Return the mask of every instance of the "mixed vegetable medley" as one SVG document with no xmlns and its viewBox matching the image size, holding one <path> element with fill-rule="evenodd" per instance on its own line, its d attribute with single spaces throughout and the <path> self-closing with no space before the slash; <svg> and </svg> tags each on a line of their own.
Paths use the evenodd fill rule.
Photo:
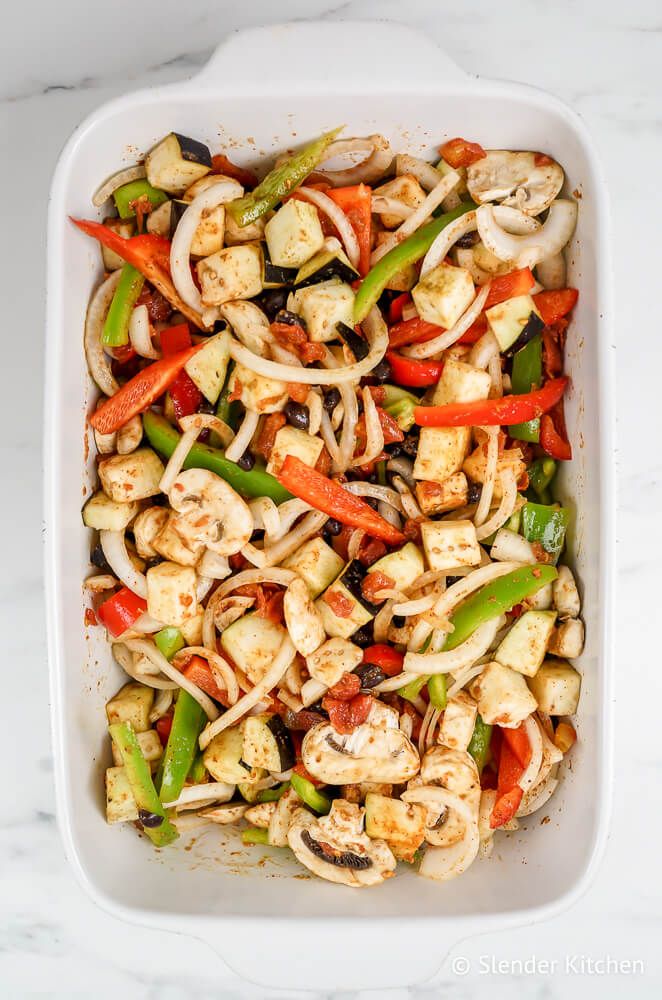
<svg viewBox="0 0 662 1000">
<path fill-rule="evenodd" d="M 578 204 L 562 195 L 563 168 L 546 153 L 487 149 L 455 137 L 428 160 L 393 151 L 385 137 L 341 138 L 337 129 L 253 172 L 194 139 L 170 132 L 139 163 L 109 177 L 92 198 L 104 221 L 71 220 L 100 245 L 105 273 L 89 304 L 84 339 L 88 368 L 102 395 L 90 419 L 98 454 L 98 489 L 85 503 L 82 520 L 94 532 L 86 622 L 104 628 L 127 681 L 106 706 L 114 765 L 106 771 L 107 821 L 134 823 L 159 849 L 175 841 L 185 823 L 241 824 L 242 843 L 291 850 L 306 869 L 330 881 L 356 887 L 376 885 L 395 874 L 398 860 L 431 879 L 452 879 L 492 849 L 494 835 L 544 807 L 558 786 L 560 765 L 573 746 L 581 677 L 570 661 L 581 655 L 584 639 L 578 587 L 563 557 L 569 511 L 555 501 L 555 472 L 572 455 L 563 413 L 565 333 L 578 292 L 566 286 L 564 250 L 574 231 Z"/>
</svg>

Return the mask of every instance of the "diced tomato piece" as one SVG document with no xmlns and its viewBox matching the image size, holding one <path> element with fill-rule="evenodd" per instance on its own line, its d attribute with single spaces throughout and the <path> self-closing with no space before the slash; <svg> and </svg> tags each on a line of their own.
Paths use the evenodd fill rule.
<svg viewBox="0 0 662 1000">
<path fill-rule="evenodd" d="M 362 565 L 366 568 L 370 566 L 380 558 L 387 553 L 386 545 L 381 540 L 372 538 L 364 535 L 359 546 L 358 554 L 358 558 Z"/>
<path fill-rule="evenodd" d="M 350 734 L 360 725 L 365 722 L 369 714 L 374 700 L 372 696 L 367 694 L 358 694 L 350 700 L 340 700 L 329 696 L 325 696 L 322 703 L 324 708 L 328 713 L 331 724 L 339 734 Z"/>
<path fill-rule="evenodd" d="M 264 419 L 256 442 L 253 449 L 268 460 L 273 449 L 276 435 L 281 428 L 287 423 L 286 418 L 283 413 L 278 412 L 276 413 L 268 414 Z"/>
<path fill-rule="evenodd" d="M 84 615 L 84 624 L 87 626 L 93 626 L 98 624 L 98 620 L 96 614 L 92 608 L 86 608 Z"/>
<path fill-rule="evenodd" d="M 168 740 L 172 728 L 173 720 L 172 714 L 163 716 L 157 720 L 155 727 L 161 743 L 164 748 L 167 744 Z"/>
<path fill-rule="evenodd" d="M 376 596 L 382 590 L 394 589 L 395 585 L 395 581 L 389 576 L 379 571 L 373 571 L 365 576 L 361 583 L 361 591 L 364 599 L 374 604 L 379 603 L 381 599 Z"/>
<path fill-rule="evenodd" d="M 289 397 L 294 401 L 300 404 L 304 404 L 310 392 L 310 387 L 301 383 L 291 382 L 286 383 Z"/>
<path fill-rule="evenodd" d="M 177 377 L 169 389 L 176 417 L 179 420 L 183 417 L 194 414 L 198 409 L 202 401 L 202 394 L 190 377 L 186 371 L 182 370 Z"/>
<path fill-rule="evenodd" d="M 342 618 L 347 618 L 351 616 L 353 608 L 353 602 L 347 597 L 339 591 L 330 589 L 324 593 L 324 600 L 336 616 Z"/>
<path fill-rule="evenodd" d="M 478 161 L 486 156 L 486 152 L 480 144 L 469 141 L 463 138 L 458 137 L 450 140 L 445 143 L 439 148 L 439 152 L 443 159 L 453 168 L 468 166 Z"/>
<path fill-rule="evenodd" d="M 355 673 L 346 672 L 334 686 L 329 689 L 328 696 L 341 701 L 349 701 L 359 693 L 361 686 L 360 678 Z"/>
</svg>

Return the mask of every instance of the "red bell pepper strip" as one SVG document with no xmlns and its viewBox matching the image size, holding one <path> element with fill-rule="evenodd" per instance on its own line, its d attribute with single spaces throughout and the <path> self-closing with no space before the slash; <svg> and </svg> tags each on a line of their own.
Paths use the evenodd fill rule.
<svg viewBox="0 0 662 1000">
<path fill-rule="evenodd" d="M 135 415 L 142 412 L 158 399 L 173 383 L 188 360 L 199 350 L 201 345 L 196 345 L 184 351 L 153 363 L 141 371 L 122 386 L 116 394 L 105 401 L 90 418 L 91 426 L 102 434 L 114 433 Z"/>
<path fill-rule="evenodd" d="M 160 337 L 161 350 L 164 357 L 171 356 L 192 346 L 192 341 L 190 331 L 187 323 L 182 323 L 171 327 L 161 330 Z"/>
<path fill-rule="evenodd" d="M 411 296 L 409 292 L 404 292 L 394 298 L 390 304 L 388 314 L 388 322 L 391 324 L 399 323 L 402 319 L 403 310 L 405 305 L 411 300 Z"/>
<path fill-rule="evenodd" d="M 328 197 L 337 204 L 345 214 L 356 235 L 360 252 L 358 267 L 359 273 L 362 277 L 366 275 L 370 267 L 371 221 L 371 199 L 372 195 L 371 188 L 364 184 L 353 186 L 331 189 L 326 192 Z"/>
<path fill-rule="evenodd" d="M 170 241 L 154 234 L 145 234 L 124 239 L 108 227 L 96 222 L 71 218 L 71 221 L 86 234 L 94 238 L 132 265 L 166 298 L 174 310 L 181 312 L 199 329 L 205 329 L 201 316 L 181 299 L 173 284 L 170 272 Z"/>
<path fill-rule="evenodd" d="M 537 308 L 544 323 L 549 326 L 565 316 L 573 309 L 578 299 L 578 290 L 573 288 L 542 291 L 533 297 Z"/>
<path fill-rule="evenodd" d="M 418 317 L 400 322 L 393 326 L 389 331 L 389 348 L 394 348 L 418 343 L 422 343 L 432 339 L 444 332 L 444 328 L 435 324 L 430 323 Z"/>
<path fill-rule="evenodd" d="M 508 745 L 522 768 L 525 769 L 530 763 L 532 752 L 525 725 L 523 723 L 515 729 L 503 729 L 503 739 Z"/>
<path fill-rule="evenodd" d="M 220 174 L 235 179 L 245 188 L 251 190 L 257 186 L 258 182 L 257 175 L 252 171 L 241 167 L 235 164 L 223 154 L 217 154 L 212 157 L 212 174 Z"/>
<path fill-rule="evenodd" d="M 514 818 L 521 803 L 523 796 L 523 790 L 518 784 L 507 792 L 500 795 L 497 788 L 497 798 L 492 812 L 490 818 L 490 828 L 495 829 L 503 826 Z"/>
<path fill-rule="evenodd" d="M 484 313 L 481 313 L 474 322 L 463 335 L 459 338 L 458 343 L 468 345 L 476 343 L 485 332 L 486 334 L 488 327 L 487 320 Z"/>
<path fill-rule="evenodd" d="M 546 414 L 541 418 L 540 429 L 540 445 L 547 454 L 558 460 L 570 461 L 572 457 L 572 449 L 570 443 L 558 433 L 551 415 Z"/>
<path fill-rule="evenodd" d="M 340 522 L 363 530 L 369 535 L 379 538 L 393 545 L 405 543 L 405 536 L 361 499 L 345 491 L 340 484 L 322 475 L 307 465 L 296 456 L 288 455 L 277 477 L 280 483 L 301 499 Z"/>
<path fill-rule="evenodd" d="M 481 426 L 487 425 L 497 426 L 521 423 L 540 417 L 560 400 L 569 381 L 566 376 L 546 382 L 542 389 L 523 394 L 514 394 L 491 400 L 481 400 L 465 403 L 454 403 L 441 406 L 414 406 L 415 421 L 419 426 L 436 427 Z"/>
<path fill-rule="evenodd" d="M 482 146 L 477 143 L 471 142 L 459 137 L 450 140 L 445 143 L 439 148 L 439 152 L 443 159 L 453 168 L 468 166 L 485 157 L 486 153 Z"/>
<path fill-rule="evenodd" d="M 377 666 L 388 676 L 395 676 L 403 671 L 404 654 L 398 651 L 389 645 L 380 643 L 366 648 L 363 653 L 363 663 Z"/>
<path fill-rule="evenodd" d="M 530 268 L 526 267 L 496 277 L 492 279 L 484 308 L 485 310 L 514 297 L 525 294 L 534 286 L 535 280 Z"/>
<path fill-rule="evenodd" d="M 119 636 L 134 624 L 137 619 L 147 610 L 147 602 L 126 587 L 122 587 L 119 591 L 102 603 L 97 610 L 98 617 L 106 626 L 113 636 Z"/>
<path fill-rule="evenodd" d="M 166 715 L 157 720 L 155 727 L 162 746 L 165 748 L 167 744 L 173 722 L 173 715 Z"/>
<path fill-rule="evenodd" d="M 523 790 L 518 784 L 530 761 L 532 752 L 523 722 L 517 729 L 501 729 L 502 741 L 499 759 L 497 793 L 495 805 L 490 818 L 490 827 L 495 829 L 509 822 L 515 815 L 523 797 Z"/>
<path fill-rule="evenodd" d="M 226 691 L 218 687 L 210 668 L 207 662 L 201 656 L 193 655 L 180 672 L 188 679 L 212 698 L 227 706 L 228 705 Z"/>
<path fill-rule="evenodd" d="M 388 351 L 385 356 L 391 367 L 394 380 L 399 386 L 418 387 L 425 387 L 437 384 L 444 366 L 442 361 L 420 360 L 406 357 L 393 351 Z"/>
</svg>

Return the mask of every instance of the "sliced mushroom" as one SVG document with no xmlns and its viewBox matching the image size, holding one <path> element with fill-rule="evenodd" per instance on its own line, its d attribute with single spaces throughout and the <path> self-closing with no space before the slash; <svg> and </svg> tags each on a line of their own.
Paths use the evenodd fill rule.
<svg viewBox="0 0 662 1000">
<path fill-rule="evenodd" d="M 200 811 L 200 815 L 210 821 L 220 825 L 230 825 L 240 820 L 245 814 L 248 808 L 247 803 L 235 803 L 231 802 Z"/>
<path fill-rule="evenodd" d="M 267 352 L 267 344 L 273 340 L 268 318 L 264 312 L 253 302 L 240 300 L 226 302 L 219 307 L 219 312 L 231 327 L 237 338 L 250 350 L 260 356 L 264 356 Z"/>
<path fill-rule="evenodd" d="M 340 735 L 330 724 L 325 723 L 314 727 L 304 737 L 302 748 L 302 759 L 306 768 L 313 777 L 328 784 L 356 784 L 363 781 L 394 783 L 406 782 L 418 772 L 420 760 L 417 750 L 404 733 L 398 728 L 381 729 L 366 723 L 360 726 L 349 736 Z"/>
<path fill-rule="evenodd" d="M 214 473 L 201 469 L 190 469 L 180 473 L 174 481 L 169 493 L 170 504 L 178 515 L 173 525 L 180 536 L 188 545 L 201 543 L 217 555 L 226 556 L 236 554 L 249 542 L 253 529 L 253 519 L 247 504 L 230 485 Z"/>
<path fill-rule="evenodd" d="M 488 150 L 487 155 L 467 168 L 467 186 L 473 200 L 479 204 L 496 201 L 519 209 L 532 216 L 538 215 L 549 207 L 560 191 L 564 181 L 564 173 L 560 165 L 550 158 L 533 152 L 500 150 Z"/>
<path fill-rule="evenodd" d="M 136 548 L 140 556 L 147 559 L 155 558 L 158 554 L 153 545 L 154 540 L 164 528 L 168 519 L 168 511 L 162 507 L 154 506 L 148 508 L 140 513 L 134 522 L 133 529 Z"/>
<path fill-rule="evenodd" d="M 120 428 L 117 432 L 117 441 L 116 448 L 118 454 L 123 455 L 129 454 L 136 450 L 142 441 L 143 433 L 143 427 L 140 415 L 135 415 Z"/>
<path fill-rule="evenodd" d="M 244 816 L 247 822 L 256 827 L 263 829 L 268 829 L 270 824 L 271 819 L 276 810 L 277 802 L 272 801 L 254 804 L 245 811 Z"/>
<path fill-rule="evenodd" d="M 269 832 L 269 844 L 278 847 L 285 847 L 288 843 L 288 833 L 294 817 L 301 804 L 301 800 L 293 788 L 289 788 L 276 803 L 276 807 L 271 816 L 268 828 Z"/>
<path fill-rule="evenodd" d="M 103 434 L 95 429 L 93 432 L 97 452 L 102 455 L 112 454 L 116 451 L 117 435 L 117 431 L 109 434 Z"/>
<path fill-rule="evenodd" d="M 304 656 L 308 656 L 321 646 L 326 636 L 321 616 L 311 598 L 309 589 L 303 578 L 297 576 L 288 586 L 284 594 L 283 607 L 285 622 L 292 641 L 298 652 Z"/>
<path fill-rule="evenodd" d="M 420 777 L 409 783 L 409 788 L 434 785 L 446 789 L 469 807 L 472 814 L 477 816 L 480 799 L 480 779 L 476 765 L 472 757 L 466 752 L 438 746 L 427 751 L 422 760 Z M 465 835 L 466 825 L 462 813 L 444 806 L 438 807 L 434 804 L 428 804 L 428 819 L 426 827 L 426 841 L 434 846 L 447 847 L 461 841 Z"/>
<path fill-rule="evenodd" d="M 255 604 L 256 599 L 251 597 L 236 596 L 230 595 L 217 602 L 214 607 L 214 624 L 220 633 L 235 621 L 242 617 L 247 611 L 251 607 Z"/>
<path fill-rule="evenodd" d="M 288 834 L 288 843 L 300 862 L 313 873 L 329 881 L 354 887 L 364 887 L 378 884 L 393 875 L 397 861 L 383 840 L 371 840 L 363 830 L 363 810 L 355 804 L 336 798 L 328 816 L 317 819 L 307 810 L 299 809 L 295 812 Z"/>
</svg>

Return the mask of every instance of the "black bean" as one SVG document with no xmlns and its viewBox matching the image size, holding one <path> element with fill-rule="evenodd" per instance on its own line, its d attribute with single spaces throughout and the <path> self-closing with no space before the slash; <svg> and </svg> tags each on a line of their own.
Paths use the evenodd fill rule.
<svg viewBox="0 0 662 1000">
<path fill-rule="evenodd" d="M 209 414 L 215 414 L 215 406 L 210 402 L 207 399 L 203 398 L 197 409 L 197 412 Z"/>
<path fill-rule="evenodd" d="M 419 434 L 410 430 L 405 437 L 401 444 L 402 449 L 404 454 L 412 458 L 416 457 L 419 444 Z"/>
<path fill-rule="evenodd" d="M 352 642 L 362 648 L 366 648 L 374 643 L 373 626 L 372 621 L 362 627 L 352 634 L 351 639 Z"/>
<path fill-rule="evenodd" d="M 468 493 L 467 500 L 468 504 L 478 503 L 482 492 L 482 484 L 470 482 L 468 488 Z"/>
<path fill-rule="evenodd" d="M 459 576 L 450 576 L 446 577 L 446 586 L 449 587 L 463 578 Z"/>
<path fill-rule="evenodd" d="M 265 312 L 271 322 L 279 312 L 285 308 L 290 289 L 286 287 L 282 288 L 268 289 L 255 299 L 256 304 Z"/>
<path fill-rule="evenodd" d="M 336 536 L 340 534 L 343 528 L 342 523 L 332 518 L 327 520 L 325 526 L 326 532 L 332 536 Z"/>
<path fill-rule="evenodd" d="M 369 689 L 379 684 L 384 680 L 386 676 L 381 668 L 377 664 L 365 663 L 355 669 L 354 673 L 360 678 L 362 689 Z"/>
<path fill-rule="evenodd" d="M 158 828 L 164 821 L 164 817 L 141 808 L 138 811 L 138 818 L 143 827 L 150 828 Z"/>
<path fill-rule="evenodd" d="M 275 316 L 275 322 L 294 326 L 301 326 L 305 331 L 306 327 L 306 323 L 303 318 L 289 310 L 285 309 L 281 309 Z"/>
<path fill-rule="evenodd" d="M 405 616 L 398 615 L 394 615 L 392 619 L 392 623 L 395 628 L 401 628 L 405 626 L 406 620 Z"/>
<path fill-rule="evenodd" d="M 327 412 L 331 414 L 342 398 L 340 392 L 337 387 L 333 387 L 324 393 L 324 407 Z"/>
<path fill-rule="evenodd" d="M 401 456 L 405 454 L 405 453 L 400 442 L 395 442 L 388 445 L 385 448 L 391 458 L 396 458 Z"/>
<path fill-rule="evenodd" d="M 464 249 L 471 248 L 479 242 L 480 236 L 478 232 L 474 230 L 463 235 L 456 241 L 455 246 Z"/>
<path fill-rule="evenodd" d="M 100 542 L 98 542 L 93 548 L 90 555 L 90 560 L 92 564 L 105 573 L 114 574 L 112 569 L 106 560 Z"/>
<path fill-rule="evenodd" d="M 289 424 L 294 427 L 307 432 L 309 425 L 309 410 L 305 405 L 289 400 L 285 407 L 284 413 Z"/>
<path fill-rule="evenodd" d="M 240 457 L 237 461 L 237 465 L 244 471 L 251 471 L 255 463 L 255 458 L 251 451 L 248 448 Z"/>
<path fill-rule="evenodd" d="M 391 377 L 391 367 L 388 361 L 384 359 L 374 367 L 370 373 L 370 377 L 374 379 L 378 383 L 383 383 L 388 382 Z"/>
</svg>

